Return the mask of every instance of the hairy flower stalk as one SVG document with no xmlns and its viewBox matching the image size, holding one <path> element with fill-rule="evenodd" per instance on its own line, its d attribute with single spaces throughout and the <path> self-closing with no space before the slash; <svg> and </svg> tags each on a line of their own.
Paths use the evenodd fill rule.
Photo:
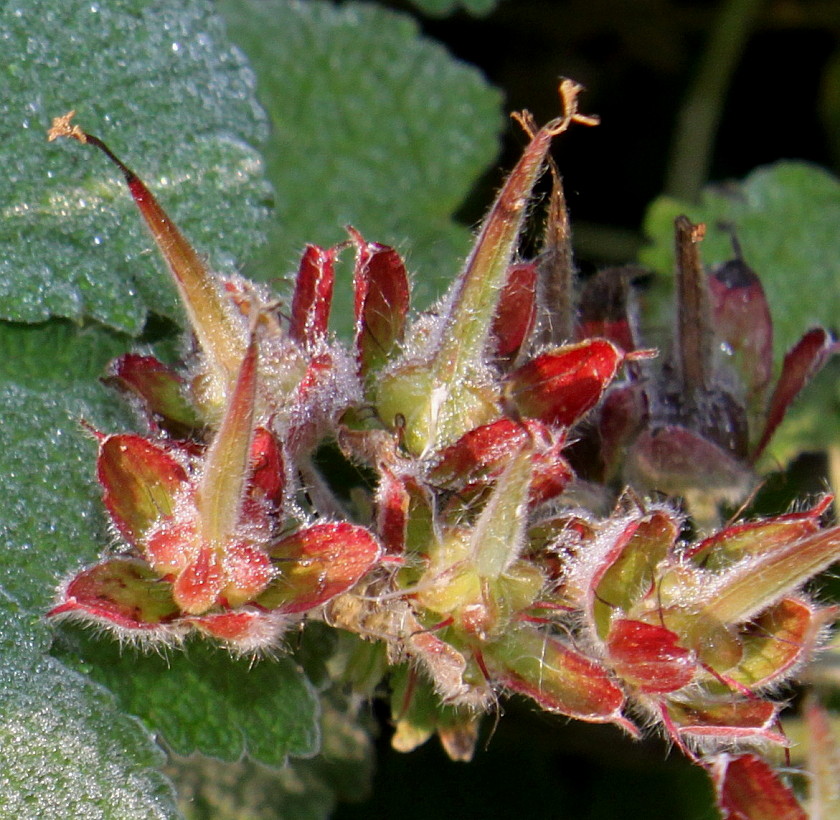
<svg viewBox="0 0 840 820">
<path fill-rule="evenodd" d="M 628 275 L 622 271 L 602 272 L 576 297 L 571 291 L 568 227 L 557 171 L 543 260 L 519 259 L 518 236 L 553 139 L 574 123 L 594 124 L 578 112 L 576 84 L 561 84 L 562 116 L 539 129 L 527 114 L 519 115 L 530 141 L 492 207 L 461 273 L 433 312 L 409 317 L 409 278 L 399 254 L 348 229 L 350 240 L 333 248 L 306 247 L 297 275 L 288 320 L 264 290 L 238 277 L 224 278 L 209 272 L 142 182 L 101 142 L 61 117 L 50 133 L 99 147 L 118 166 L 170 270 L 198 347 L 183 376 L 152 357 L 126 354 L 109 367 L 109 381 L 141 402 L 148 425 L 147 435 L 95 433 L 104 503 L 124 547 L 64 582 L 50 615 L 83 619 L 145 644 L 178 641 L 196 630 L 243 654 L 273 649 L 291 623 L 317 617 L 368 642 L 384 643 L 392 671 L 395 746 L 406 751 L 426 739 L 434 727 L 454 759 L 472 757 L 480 717 L 508 692 L 526 696 L 543 709 L 586 721 L 611 723 L 638 737 L 640 715 L 710 773 L 725 817 L 803 817 L 798 802 L 763 756 L 787 743 L 778 723 L 783 685 L 811 658 L 835 612 L 807 597 L 802 585 L 840 557 L 840 527 L 825 527 L 830 497 L 800 512 L 713 528 L 719 499 L 736 497 L 753 485 L 753 466 L 797 391 L 837 347 L 823 330 L 812 331 L 787 357 L 778 386 L 770 394 L 769 315 L 757 277 L 703 269 L 698 250 L 703 228 L 678 219 L 679 319 L 674 350 L 657 364 L 642 346 L 628 306 Z M 348 248 L 354 250 L 355 338 L 346 348 L 328 332 L 336 258 Z M 355 488 L 359 505 L 340 503 L 311 456 L 325 443 L 375 476 L 373 489 Z M 678 497 L 699 513 L 709 532 L 693 543 Z M 718 339 L 727 339 L 737 361 L 717 361 Z M 730 391 L 733 371 L 749 381 L 742 391 Z M 653 489 L 661 500 L 642 500 Z"/>
</svg>

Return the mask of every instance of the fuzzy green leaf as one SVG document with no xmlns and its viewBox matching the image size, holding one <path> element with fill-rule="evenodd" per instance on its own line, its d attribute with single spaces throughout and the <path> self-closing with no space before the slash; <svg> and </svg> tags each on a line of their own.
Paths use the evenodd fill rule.
<svg viewBox="0 0 840 820">
<path fill-rule="evenodd" d="M 67 663 L 84 671 L 113 691 L 126 711 L 140 717 L 176 754 L 187 755 L 197 752 L 227 761 L 239 760 L 246 752 L 253 760 L 273 766 L 283 766 L 288 756 L 310 756 L 319 749 L 318 704 L 315 694 L 300 670 L 287 658 L 253 663 L 247 658 L 236 660 L 224 651 L 199 642 L 166 655 L 146 654 L 120 647 L 116 642 L 98 639 L 78 630 L 67 628 L 57 654 Z"/>
<path fill-rule="evenodd" d="M 180 806 L 188 820 L 281 820 L 288 817 L 297 820 L 326 820 L 333 815 L 338 800 L 360 800 L 368 794 L 372 772 L 372 745 L 369 735 L 359 724 L 358 706 L 350 708 L 331 692 L 322 698 L 323 711 L 321 720 L 323 743 L 322 753 L 311 759 L 294 759 L 281 769 L 273 769 L 246 758 L 235 763 L 223 762 L 200 756 L 171 760 L 165 771 L 172 777 L 178 789 Z"/>
<path fill-rule="evenodd" d="M 497 150 L 500 97 L 475 70 L 454 60 L 438 45 L 420 36 L 417 23 L 407 16 L 361 3 L 291 2 L 287 0 L 224 0 L 221 5 L 232 36 L 248 55 L 258 79 L 258 93 L 271 118 L 274 133 L 266 148 L 267 170 L 276 190 L 276 224 L 264 276 L 275 277 L 292 271 L 306 241 L 326 246 L 346 238 L 343 227 L 350 223 L 369 240 L 393 245 L 408 255 L 409 268 L 417 273 L 415 295 L 424 306 L 457 271 L 470 245 L 470 231 L 452 222 L 452 215 Z M 344 311 L 336 325 L 349 332 L 352 316 Z M 349 304 L 346 290 L 337 294 L 337 303 Z M 278 259 L 288 267 L 276 269 Z"/>
<path fill-rule="evenodd" d="M 111 694 L 45 655 L 50 639 L 48 628 L 4 592 L 0 591 L 0 809 L 2 816 L 19 820 L 105 820 L 128 820 L 178 817 L 170 784 L 156 769 L 163 763 L 163 755 L 138 721 L 118 712 Z"/>
<path fill-rule="evenodd" d="M 0 524 L 0 577 L 7 590 L 29 609 L 46 611 L 60 577 L 98 558 L 107 537 L 99 490 L 94 481 L 96 444 L 82 428 L 80 420 L 105 428 L 126 426 L 127 419 L 104 387 L 94 382 L 70 385 L 73 369 L 62 379 L 34 384 L 39 367 L 48 372 L 51 365 L 33 353 L 30 358 L 21 354 L 15 358 L 24 384 L 8 382 L 0 388 L 0 416 L 3 420 L 3 445 L 0 449 L 0 497 L 5 499 Z M 86 357 L 97 357 L 95 340 L 103 338 L 100 332 L 80 343 L 80 371 L 86 374 L 90 364 Z M 0 347 L 6 352 L 14 348 L 10 338 L 32 339 L 31 334 L 8 331 L 0 325 Z M 37 331 L 47 346 L 49 333 L 45 328 Z M 57 336 L 68 340 L 62 331 Z M 103 344 L 107 350 L 111 339 Z"/>
<path fill-rule="evenodd" d="M 57 5 L 46 0 L 3 4 L 0 8 L 0 40 L 3 44 L 4 66 L 0 87 L 4 153 L 7 157 L 0 238 L 6 249 L 0 264 L 0 318 L 36 323 L 52 316 L 93 319 L 133 334 L 139 333 L 150 310 L 171 317 L 180 316 L 174 289 L 168 282 L 118 171 L 83 146 L 47 142 L 45 134 L 52 118 L 75 108 L 83 128 L 105 139 L 150 186 L 185 233 L 218 270 L 233 271 L 262 239 L 268 194 L 258 155 L 250 146 L 265 138 L 265 121 L 252 96 L 251 75 L 240 53 L 228 44 L 222 21 L 201 0 L 188 0 L 174 5 L 160 0 L 116 0 L 104 4 L 74 0 Z"/>
</svg>

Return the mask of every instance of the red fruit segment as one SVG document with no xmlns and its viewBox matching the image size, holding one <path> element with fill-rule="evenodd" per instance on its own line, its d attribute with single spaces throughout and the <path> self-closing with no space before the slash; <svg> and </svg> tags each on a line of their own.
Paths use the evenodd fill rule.
<svg viewBox="0 0 840 820">
<path fill-rule="evenodd" d="M 186 439 L 194 429 L 202 426 L 194 409 L 184 396 L 182 379 L 155 357 L 127 354 L 118 358 L 109 367 L 105 381 L 140 399 L 151 422 L 159 426 L 172 436 Z"/>
<path fill-rule="evenodd" d="M 224 576 L 224 586 L 221 592 L 228 606 L 236 607 L 253 600 L 266 588 L 274 574 L 272 563 L 267 554 L 258 547 L 247 544 L 231 544 L 226 548 L 222 561 Z"/>
<path fill-rule="evenodd" d="M 753 461 L 759 457 L 769 442 L 785 415 L 789 406 L 802 389 L 826 363 L 831 356 L 840 351 L 840 343 L 835 342 L 823 328 L 817 328 L 809 331 L 785 356 L 780 377 L 769 403 L 766 425 L 761 437 L 752 455 Z"/>
<path fill-rule="evenodd" d="M 215 613 L 183 619 L 202 632 L 212 637 L 230 644 L 233 650 L 241 653 L 258 651 L 275 644 L 287 626 L 287 622 L 273 614 L 255 610 L 242 610 L 244 611 Z"/>
<path fill-rule="evenodd" d="M 135 546 L 159 517 L 172 515 L 176 494 L 186 485 L 188 478 L 185 468 L 164 449 L 137 435 L 124 434 L 108 436 L 101 441 L 97 466 L 98 479 L 104 490 L 104 502 L 120 534 Z"/>
<path fill-rule="evenodd" d="M 344 522 L 317 524 L 299 531 L 275 544 L 268 552 L 278 564 L 279 576 L 258 600 L 259 604 L 268 609 L 277 609 L 286 613 L 300 613 L 319 606 L 353 586 L 381 556 L 381 548 L 367 529 Z"/>
<path fill-rule="evenodd" d="M 536 313 L 537 263 L 530 262 L 516 264 L 509 267 L 506 282 L 502 290 L 492 327 L 492 334 L 495 340 L 495 354 L 498 359 L 510 361 L 514 360 L 533 329 Z"/>
<path fill-rule="evenodd" d="M 290 335 L 292 339 L 305 347 L 310 348 L 323 340 L 326 336 L 334 286 L 334 268 L 336 252 L 334 248 L 326 250 L 314 245 L 307 245 L 299 266 L 292 303 L 291 314 Z"/>
<path fill-rule="evenodd" d="M 149 630 L 172 622 L 179 614 L 179 609 L 173 599 L 171 585 L 161 582 L 158 575 L 142 561 L 129 558 L 113 558 L 84 570 L 74 577 L 64 589 L 61 602 L 48 612 L 48 616 L 83 614 L 117 627 L 132 629 Z"/>
<path fill-rule="evenodd" d="M 693 679 L 696 665 L 693 655 L 690 651 L 678 645 L 679 636 L 664 627 L 627 619 L 618 619 L 612 625 L 606 643 L 610 663 L 618 676 L 648 694 L 673 692 L 689 684 Z"/>
<path fill-rule="evenodd" d="M 402 258 L 393 248 L 376 243 L 366 242 L 356 230 L 349 228 L 351 239 L 357 247 L 354 274 L 355 347 L 359 372 L 363 377 L 374 372 L 383 366 L 402 339 L 410 298 L 408 276 Z"/>
<path fill-rule="evenodd" d="M 197 556 L 199 546 L 193 521 L 176 522 L 171 516 L 158 521 L 144 540 L 142 547 L 143 555 L 155 571 L 162 576 L 181 573 Z"/>
<path fill-rule="evenodd" d="M 507 398 L 521 415 L 538 419 L 549 425 L 570 426 L 597 403 L 607 386 L 611 382 L 624 358 L 624 354 L 610 342 L 602 339 L 594 339 L 541 354 L 508 375 L 505 393 Z"/>
<path fill-rule="evenodd" d="M 724 820 L 807 820 L 807 815 L 789 788 L 784 785 L 769 765 L 756 755 L 749 754 L 733 757 L 726 754 L 717 757 L 709 768 L 715 785 L 718 806 L 723 814 Z"/>
</svg>

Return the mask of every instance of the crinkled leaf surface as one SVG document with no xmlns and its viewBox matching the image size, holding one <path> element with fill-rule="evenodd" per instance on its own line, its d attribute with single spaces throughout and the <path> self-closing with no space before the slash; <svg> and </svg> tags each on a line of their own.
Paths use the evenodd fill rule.
<svg viewBox="0 0 840 820">
<path fill-rule="evenodd" d="M 0 811 L 3 817 L 24 820 L 129 820 L 178 817 L 170 784 L 156 769 L 163 763 L 163 755 L 139 721 L 119 712 L 110 693 L 46 655 L 50 640 L 48 627 L 4 592 L 0 591 Z"/>
<path fill-rule="evenodd" d="M 51 118 L 76 108 L 81 126 L 104 139 L 159 195 L 164 207 L 218 270 L 233 271 L 262 240 L 269 190 L 263 178 L 260 158 L 251 146 L 265 138 L 265 120 L 252 95 L 252 77 L 241 54 L 227 40 L 222 20 L 202 0 L 111 0 L 107 2 L 31 0 L 0 0 L 0 35 L 4 64 L 0 80 L 0 130 L 5 158 L 0 240 L 6 248 L 0 262 L 0 318 L 36 323 L 51 317 L 88 318 L 137 335 L 150 310 L 172 317 L 181 316 L 175 296 L 118 171 L 89 147 L 45 141 Z"/>
<path fill-rule="evenodd" d="M 51 324 L 23 332 L 0 324 L 0 346 L 4 370 L 12 370 L 11 360 L 17 365 L 19 377 L 0 386 L 0 416 L 4 425 L 0 454 L 0 495 L 4 500 L 0 521 L 0 577 L 4 586 L 26 607 L 42 613 L 48 607 L 59 578 L 97 558 L 107 540 L 99 490 L 94 481 L 96 444 L 80 425 L 82 419 L 99 428 L 124 427 L 129 419 L 104 388 L 93 380 L 94 361 L 110 350 L 114 340 L 99 330 L 69 332 L 67 326 L 56 328 Z M 48 354 L 63 342 L 78 353 L 79 368 L 66 370 L 62 377 L 50 379 L 51 362 Z M 38 354 L 37 342 L 43 344 L 44 359 Z"/>
<path fill-rule="evenodd" d="M 282 766 L 289 755 L 304 756 L 316 754 L 319 747 L 318 704 L 316 695 L 297 666 L 288 658 L 251 663 L 247 658 L 235 660 L 228 653 L 205 642 L 190 643 L 184 650 L 173 651 L 165 655 L 140 653 L 68 628 L 58 652 L 60 658 L 111 688 L 126 711 L 139 717 L 162 738 L 176 754 L 187 755 L 196 752 L 228 761 L 238 760 L 246 753 L 253 759 L 272 766 Z"/>
<path fill-rule="evenodd" d="M 223 0 L 221 5 L 232 36 L 246 52 L 257 76 L 259 96 L 272 121 L 272 137 L 266 148 L 267 171 L 276 191 L 276 224 L 264 276 L 275 277 L 293 271 L 306 241 L 325 246 L 347 238 L 342 226 L 352 223 L 368 240 L 394 245 L 408 256 L 409 269 L 416 273 L 414 294 L 422 306 L 458 271 L 470 243 L 470 230 L 454 223 L 452 217 L 480 172 L 491 162 L 498 148 L 499 94 L 488 86 L 477 71 L 453 59 L 442 47 L 419 35 L 417 23 L 409 17 L 363 3 L 294 2 L 290 0 Z M 352 312 L 335 310 L 338 327 L 350 331 Z M 350 304 L 346 289 L 337 296 L 337 304 Z"/>
<path fill-rule="evenodd" d="M 373 766 L 371 737 L 359 724 L 359 703 L 352 707 L 331 691 L 321 697 L 324 708 L 321 719 L 323 746 L 321 754 L 311 759 L 294 759 L 281 769 L 272 769 L 247 758 L 232 764 L 200 756 L 172 759 L 165 769 L 177 785 L 180 805 L 188 820 L 280 820 L 285 817 L 300 820 L 325 820 L 332 815 L 338 800 L 361 800 L 369 792 Z"/>
</svg>

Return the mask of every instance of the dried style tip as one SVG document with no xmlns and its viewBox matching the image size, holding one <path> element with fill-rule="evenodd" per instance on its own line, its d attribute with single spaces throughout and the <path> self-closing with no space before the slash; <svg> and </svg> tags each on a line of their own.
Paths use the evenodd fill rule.
<svg viewBox="0 0 840 820">
<path fill-rule="evenodd" d="M 77 112 L 74 109 L 64 115 L 53 118 L 51 127 L 48 132 L 48 141 L 52 142 L 57 139 L 63 137 L 76 139 L 84 145 L 87 141 L 87 136 L 81 128 L 77 125 L 71 125 L 71 121 Z"/>
</svg>

